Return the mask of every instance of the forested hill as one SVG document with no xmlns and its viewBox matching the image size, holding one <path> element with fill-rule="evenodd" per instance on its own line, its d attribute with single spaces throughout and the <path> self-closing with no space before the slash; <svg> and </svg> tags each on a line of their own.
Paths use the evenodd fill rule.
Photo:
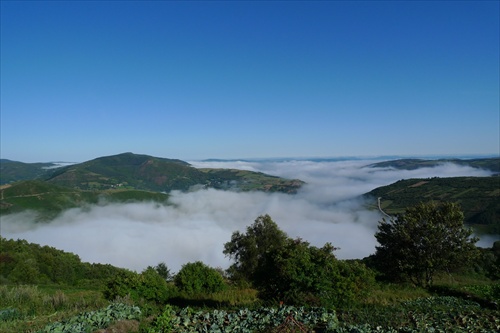
<svg viewBox="0 0 500 333">
<path fill-rule="evenodd" d="M 45 176 L 50 168 L 58 166 L 54 163 L 26 163 L 4 159 L 0 159 L 0 185 L 22 180 L 33 179 L 39 178 Z"/>
<path fill-rule="evenodd" d="M 413 206 L 421 202 L 434 201 L 443 201 L 458 202 L 463 210 L 465 217 L 465 222 L 481 232 L 492 234 L 500 234 L 500 177 L 451 177 L 445 178 L 410 179 L 402 180 L 387 186 L 382 186 L 371 191 L 365 195 L 371 199 L 375 206 L 379 197 L 381 207 L 384 212 L 391 215 L 404 212 L 407 207 Z"/>
<path fill-rule="evenodd" d="M 489 170 L 495 173 L 500 173 L 500 158 L 496 157 L 496 158 L 465 159 L 437 159 L 433 160 L 425 159 L 403 159 L 393 160 L 375 163 L 370 165 L 370 167 L 376 167 L 380 168 L 389 167 L 399 169 L 412 170 L 425 167 L 433 167 L 447 163 L 451 163 L 464 166 L 468 166 L 481 169 Z"/>
<path fill-rule="evenodd" d="M 36 179 L 46 181 L 52 184 L 83 190 L 104 190 L 114 188 L 123 188 L 162 192 L 168 192 L 172 190 L 187 190 L 191 187 L 197 185 L 220 189 L 257 190 L 272 192 L 276 191 L 288 193 L 294 193 L 302 186 L 303 182 L 299 180 L 290 180 L 255 172 L 236 170 L 208 169 L 199 169 L 192 167 L 189 163 L 175 159 L 170 159 L 130 153 L 124 153 L 111 156 L 101 157 L 85 162 L 55 169 L 44 169 L 39 165 L 16 162 L 15 164 L 2 162 L 1 183 L 6 184 L 14 180 L 27 180 Z"/>
<path fill-rule="evenodd" d="M 85 284 L 87 283 L 97 289 L 102 286 L 109 279 L 126 270 L 107 264 L 87 263 L 81 261 L 78 255 L 47 246 L 43 246 L 22 240 L 5 239 L 0 236 L 0 281 L 7 281 L 22 284 L 52 283 L 68 285 Z"/>
</svg>

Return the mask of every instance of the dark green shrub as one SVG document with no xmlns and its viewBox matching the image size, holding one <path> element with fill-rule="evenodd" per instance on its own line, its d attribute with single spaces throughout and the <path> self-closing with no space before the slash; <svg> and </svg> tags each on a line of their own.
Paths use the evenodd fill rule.
<svg viewBox="0 0 500 333">
<path fill-rule="evenodd" d="M 207 294 L 217 292 L 224 290 L 226 286 L 223 278 L 217 270 L 206 265 L 199 261 L 193 263 L 189 263 L 182 266 L 181 270 L 177 273 L 174 279 L 174 282 L 180 292 L 183 292 L 189 295 L 202 294 L 202 293 Z"/>
<path fill-rule="evenodd" d="M 159 274 L 156 270 L 150 267 L 145 270 L 140 274 L 129 271 L 122 271 L 113 278 L 109 280 L 105 287 L 104 294 L 105 298 L 112 301 L 118 297 L 124 297 L 128 294 L 134 301 L 143 300 L 159 303 L 165 303 L 169 297 L 173 295 L 175 292 Z"/>
<path fill-rule="evenodd" d="M 334 307 L 354 301 L 364 295 L 366 288 L 374 282 L 374 274 L 362 264 L 355 262 L 338 261 L 332 252 L 336 249 L 328 243 L 321 248 L 315 247 L 306 242 L 299 239 L 293 240 L 289 239 L 286 245 L 268 252 L 261 261 L 256 274 L 255 285 L 259 291 L 259 297 L 268 301 L 282 301 L 286 304 Z"/>
<path fill-rule="evenodd" d="M 118 297 L 124 297 L 129 294 L 133 299 L 138 297 L 135 287 L 138 283 L 138 274 L 131 271 L 123 270 L 117 274 L 107 282 L 105 288 L 103 292 L 105 298 L 109 300 L 113 300 Z"/>
<path fill-rule="evenodd" d="M 157 303 L 165 303 L 170 295 L 169 294 L 169 289 L 167 283 L 163 277 L 153 268 L 148 268 L 140 274 L 137 281 L 137 285 L 135 287 L 139 296 L 143 298 L 148 301 L 153 301 Z"/>
</svg>

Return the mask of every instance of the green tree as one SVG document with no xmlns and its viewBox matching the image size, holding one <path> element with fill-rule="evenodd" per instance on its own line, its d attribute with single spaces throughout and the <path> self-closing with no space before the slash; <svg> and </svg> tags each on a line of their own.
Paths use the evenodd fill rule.
<svg viewBox="0 0 500 333">
<path fill-rule="evenodd" d="M 108 280 L 103 291 L 104 297 L 108 300 L 113 300 L 118 297 L 123 297 L 129 295 L 134 299 L 138 299 L 137 289 L 136 287 L 139 283 L 139 275 L 135 272 L 123 269 L 116 274 Z"/>
<path fill-rule="evenodd" d="M 267 252 L 266 259 L 262 260 L 256 271 L 254 283 L 259 292 L 259 297 L 265 300 L 283 301 L 287 304 L 321 306 L 331 307 L 349 303 L 354 301 L 366 292 L 366 287 L 374 282 L 374 273 L 361 264 L 344 262 L 337 259 L 333 252 L 337 249 L 329 243 L 320 248 L 313 246 L 300 239 L 289 239 L 284 246 Z"/>
<path fill-rule="evenodd" d="M 224 253 L 235 260 L 230 273 L 237 278 L 246 278 L 259 292 L 259 298 L 268 301 L 282 301 L 288 304 L 301 305 L 305 304 L 319 306 L 333 306 L 352 301 L 363 294 L 366 290 L 366 286 L 374 281 L 374 273 L 366 268 L 363 264 L 338 261 L 334 254 L 336 248 L 329 243 L 320 248 L 311 245 L 307 242 L 300 239 L 290 239 L 268 215 L 257 217 L 253 225 L 249 226 L 245 234 L 238 232 L 233 233 L 231 241 L 225 244 Z"/>
<path fill-rule="evenodd" d="M 174 282 L 180 292 L 184 292 L 189 295 L 214 293 L 225 289 L 226 286 L 223 278 L 217 270 L 206 265 L 199 261 L 192 263 L 188 263 L 182 266 L 181 270 L 175 275 Z"/>
<path fill-rule="evenodd" d="M 139 296 L 149 301 L 153 301 L 160 304 L 165 303 L 170 295 L 169 294 L 170 290 L 169 289 L 166 281 L 155 269 L 148 267 L 139 275 L 135 286 L 132 286 L 136 289 Z"/>
<path fill-rule="evenodd" d="M 266 253 L 274 248 L 279 248 L 283 246 L 289 237 L 280 229 L 267 213 L 258 217 L 251 226 L 247 227 L 246 233 L 244 234 L 237 231 L 233 233 L 230 242 L 225 243 L 223 253 L 235 261 L 228 270 L 230 276 L 236 280 L 242 280 L 253 281 L 257 266 L 264 257 Z"/>
<path fill-rule="evenodd" d="M 169 268 L 167 266 L 164 262 L 161 262 L 156 266 L 154 268 L 161 277 L 165 279 L 165 281 L 171 281 L 172 279 L 172 275 Z"/>
<path fill-rule="evenodd" d="M 379 222 L 378 230 L 375 236 L 380 245 L 376 247 L 376 252 L 374 257 L 377 268 L 388 277 L 400 279 L 407 279 L 417 285 L 425 287 L 432 285 L 434 276 L 438 272 L 445 272 L 465 266 L 479 254 L 475 245 L 478 239 L 471 237 L 473 230 L 464 227 L 464 215 L 457 204 L 444 202 L 439 204 L 430 202 L 406 209 L 405 213 L 388 220 L 384 219 Z"/>
<path fill-rule="evenodd" d="M 9 278 L 12 282 L 26 284 L 34 284 L 38 282 L 39 276 L 39 270 L 35 259 L 31 258 L 24 254 L 21 254 L 17 264 L 11 272 Z"/>
</svg>

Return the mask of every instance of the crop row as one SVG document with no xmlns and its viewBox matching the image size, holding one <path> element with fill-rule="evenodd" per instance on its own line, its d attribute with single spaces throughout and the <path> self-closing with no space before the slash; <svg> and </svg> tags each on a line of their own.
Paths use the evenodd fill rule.
<svg viewBox="0 0 500 333">
<path fill-rule="evenodd" d="M 394 308 L 386 309 L 391 314 L 401 319 L 399 323 L 393 322 L 393 326 L 384 325 L 356 324 L 350 324 L 339 321 L 335 312 L 320 308 L 299 308 L 288 306 L 282 306 L 278 308 L 262 308 L 255 310 L 244 309 L 228 312 L 223 310 L 203 311 L 195 311 L 189 307 L 175 312 L 172 307 L 167 305 L 162 314 L 156 318 L 149 329 L 148 333 L 164 333 L 168 332 L 183 333 L 201 332 L 214 333 L 237 332 L 242 333 L 265 332 L 308 332 L 312 331 L 330 333 L 370 333 L 374 332 L 383 333 L 452 332 L 476 332 L 481 333 L 500 332 L 500 319 L 495 311 L 484 309 L 477 303 L 453 297 L 429 297 L 401 303 Z"/>
<path fill-rule="evenodd" d="M 190 308 L 185 308 L 177 312 L 173 310 L 170 306 L 166 306 L 164 312 L 157 318 L 149 332 L 154 333 L 179 332 L 179 333 L 204 332 L 217 333 L 234 332 L 247 333 L 258 332 L 283 325 L 312 328 L 333 329 L 338 325 L 337 317 L 333 311 L 328 311 L 323 308 L 312 308 L 306 309 L 302 307 L 282 306 L 278 308 L 270 308 L 264 307 L 257 310 L 242 309 L 232 312 L 228 312 L 223 310 L 203 311 L 194 311 Z"/>
<path fill-rule="evenodd" d="M 139 319 L 141 315 L 141 310 L 137 307 L 119 303 L 113 303 L 106 307 L 106 308 L 95 311 L 87 312 L 82 313 L 67 320 L 66 321 L 53 323 L 48 325 L 37 333 L 64 333 L 87 332 L 91 332 L 99 329 L 108 327 L 112 323 L 119 320 L 128 319 Z"/>
</svg>

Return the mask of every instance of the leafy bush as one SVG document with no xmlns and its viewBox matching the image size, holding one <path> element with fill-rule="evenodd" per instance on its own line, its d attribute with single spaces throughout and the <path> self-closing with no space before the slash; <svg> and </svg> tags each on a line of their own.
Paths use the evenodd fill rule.
<svg viewBox="0 0 500 333">
<path fill-rule="evenodd" d="M 104 290 L 104 295 L 106 299 L 111 300 L 129 295 L 133 300 L 138 301 L 142 299 L 147 301 L 151 301 L 162 304 L 166 302 L 169 297 L 174 293 L 165 280 L 158 273 L 154 268 L 149 267 L 140 274 L 129 271 L 122 271 L 113 278 L 108 281 Z"/>
<path fill-rule="evenodd" d="M 148 301 L 154 301 L 158 303 L 164 303 L 168 299 L 169 295 L 169 289 L 166 281 L 156 270 L 152 268 L 148 268 L 139 275 L 137 282 L 136 288 L 139 295 Z"/>
<path fill-rule="evenodd" d="M 208 294 L 221 291 L 225 289 L 226 285 L 222 276 L 219 271 L 206 265 L 199 261 L 193 263 L 189 263 L 182 266 L 181 270 L 177 273 L 174 279 L 174 282 L 180 292 L 183 292 L 189 295 L 202 294 Z"/>
<path fill-rule="evenodd" d="M 334 307 L 352 302 L 364 295 L 367 286 L 374 283 L 374 274 L 362 264 L 355 262 L 346 262 L 337 260 L 333 253 L 335 249 L 331 244 L 327 243 L 321 248 L 315 247 L 306 242 L 299 239 L 293 240 L 289 239 L 286 245 L 268 252 L 260 263 L 256 275 L 255 284 L 259 292 L 259 296 L 265 300 L 272 301 L 272 300 L 283 301 L 287 304 Z"/>
<path fill-rule="evenodd" d="M 124 297 L 129 295 L 133 298 L 137 298 L 137 293 L 135 287 L 138 283 L 138 274 L 134 272 L 124 270 L 117 274 L 107 282 L 105 288 L 103 292 L 105 298 L 109 300 L 113 300 L 119 297 Z"/>
<path fill-rule="evenodd" d="M 495 283 L 497 284 L 489 285 L 475 285 L 467 286 L 462 289 L 464 289 L 468 292 L 472 292 L 475 296 L 481 297 L 487 300 L 496 302 L 500 301 L 500 283 Z"/>
</svg>

